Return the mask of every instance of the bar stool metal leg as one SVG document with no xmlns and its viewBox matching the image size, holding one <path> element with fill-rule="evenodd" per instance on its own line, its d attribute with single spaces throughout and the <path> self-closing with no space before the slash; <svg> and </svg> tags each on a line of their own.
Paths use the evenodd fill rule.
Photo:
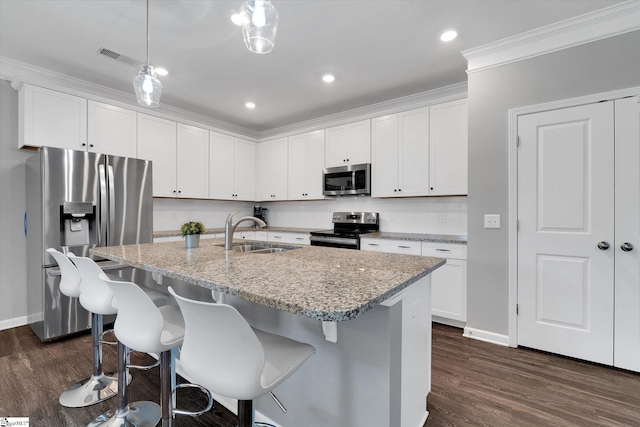
<svg viewBox="0 0 640 427">
<path fill-rule="evenodd" d="M 159 405 L 153 402 L 141 401 L 128 404 L 128 394 L 126 377 L 127 365 L 127 348 L 119 341 L 118 346 L 118 405 L 117 409 L 108 411 L 95 418 L 87 427 L 155 427 L 160 420 L 161 414 Z"/>
<path fill-rule="evenodd" d="M 103 315 L 94 313 L 92 315 L 92 338 L 94 358 L 94 363 L 92 376 L 81 381 L 71 386 L 61 394 L 59 401 L 62 406 L 69 407 L 83 407 L 99 403 L 116 395 L 118 386 L 114 373 L 104 374 L 102 371 L 102 351 L 101 336 L 103 328 Z"/>
</svg>

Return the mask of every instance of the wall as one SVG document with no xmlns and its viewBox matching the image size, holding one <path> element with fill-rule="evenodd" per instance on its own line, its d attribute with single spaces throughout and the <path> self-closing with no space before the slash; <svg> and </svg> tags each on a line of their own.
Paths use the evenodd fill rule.
<svg viewBox="0 0 640 427">
<path fill-rule="evenodd" d="M 24 162 L 33 152 L 18 149 L 18 95 L 6 80 L 0 80 L 0 265 L 0 330 L 26 323 L 26 263 L 25 259 L 26 247 L 26 241 L 23 230 L 23 217 L 25 210 L 25 167 Z"/>
<path fill-rule="evenodd" d="M 508 334 L 508 152 L 508 113 L 509 109 L 640 85 L 640 31 L 629 33 L 522 61 L 469 74 L 468 80 L 469 130 L 468 262 L 468 327 L 498 334 Z M 483 229 L 483 214 L 501 214 L 502 229 Z"/>
<path fill-rule="evenodd" d="M 155 198 L 153 208 L 154 216 L 153 227 L 154 231 L 178 230 L 182 224 L 188 221 L 200 221 L 208 229 L 218 228 L 223 229 L 226 218 L 231 212 L 240 211 L 234 218 L 253 214 L 253 203 L 248 202 L 201 200 L 161 199 Z"/>
<path fill-rule="evenodd" d="M 466 234 L 467 226 L 467 197 L 400 198 L 396 199 L 380 199 L 368 197 L 339 197 L 325 200 L 311 201 L 270 202 L 261 204 L 268 209 L 266 218 L 270 226 L 283 226 L 326 229 L 332 228 L 331 215 L 333 211 L 371 211 L 380 213 L 380 227 L 382 231 L 439 234 Z M 442 213 L 445 217 L 445 222 L 440 222 Z"/>
</svg>

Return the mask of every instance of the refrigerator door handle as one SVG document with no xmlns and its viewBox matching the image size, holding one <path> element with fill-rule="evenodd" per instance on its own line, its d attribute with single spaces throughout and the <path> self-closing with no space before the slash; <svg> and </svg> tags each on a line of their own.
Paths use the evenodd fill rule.
<svg viewBox="0 0 640 427">
<path fill-rule="evenodd" d="M 112 165 L 108 165 L 108 175 L 109 207 L 109 218 L 108 229 L 107 234 L 109 238 L 107 245 L 109 246 L 113 245 L 114 237 L 112 234 L 115 229 L 115 186 L 114 169 Z"/>
<path fill-rule="evenodd" d="M 98 223 L 98 239 L 97 246 L 106 246 L 106 239 L 107 227 L 106 223 L 107 217 L 107 180 L 105 168 L 105 164 L 100 164 L 98 167 L 99 172 L 100 200 L 100 211 L 99 213 L 100 217 Z"/>
</svg>

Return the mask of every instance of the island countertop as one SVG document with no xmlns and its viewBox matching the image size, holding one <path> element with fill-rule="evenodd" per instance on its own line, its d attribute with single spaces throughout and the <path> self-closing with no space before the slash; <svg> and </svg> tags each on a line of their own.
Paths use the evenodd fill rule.
<svg viewBox="0 0 640 427">
<path fill-rule="evenodd" d="M 297 249 L 269 254 L 258 254 L 224 251 L 224 239 L 207 239 L 200 241 L 200 248 L 186 249 L 183 241 L 93 248 L 92 254 L 162 275 L 235 296 L 284 311 L 324 321 L 343 321 L 352 319 L 369 310 L 433 271 L 445 263 L 445 259 L 428 257 L 362 251 L 314 246 L 301 246 Z"/>
</svg>

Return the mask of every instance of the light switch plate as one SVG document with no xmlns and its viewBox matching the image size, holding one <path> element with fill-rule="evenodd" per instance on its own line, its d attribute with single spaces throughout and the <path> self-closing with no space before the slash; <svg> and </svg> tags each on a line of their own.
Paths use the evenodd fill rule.
<svg viewBox="0 0 640 427">
<path fill-rule="evenodd" d="M 498 214 L 485 214 L 484 217 L 484 228 L 488 229 L 489 228 L 493 228 L 498 229 L 501 227 L 500 224 L 500 215 Z"/>
</svg>

